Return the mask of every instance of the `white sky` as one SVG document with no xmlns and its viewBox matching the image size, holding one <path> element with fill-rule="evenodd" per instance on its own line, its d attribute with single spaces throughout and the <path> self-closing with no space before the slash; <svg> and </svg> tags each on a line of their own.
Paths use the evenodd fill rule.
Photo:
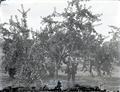
<svg viewBox="0 0 120 92">
<path fill-rule="evenodd" d="M 8 21 L 8 20 L 10 17 L 10 15 L 19 15 L 19 11 L 18 13 L 17 9 L 21 9 L 21 6 L 19 5 L 23 4 L 25 8 L 26 9 L 31 8 L 30 12 L 28 14 L 28 21 L 29 27 L 33 27 L 35 29 L 39 29 L 40 25 L 40 16 L 46 16 L 53 12 L 54 7 L 56 7 L 58 12 L 63 11 L 64 8 L 66 7 L 67 3 L 68 0 L 7 0 L 7 2 L 3 2 L 1 6 L 0 5 L 1 10 L 0 15 L 1 17 L 0 21 L 5 22 L 3 21 Z M 120 1 L 114 0 L 93 0 L 89 2 L 88 6 L 91 5 L 92 5 L 92 6 L 91 10 L 95 13 L 103 13 L 103 15 L 101 17 L 102 21 L 101 21 L 103 24 L 97 27 L 96 28 L 96 29 L 98 32 L 104 34 L 102 35 L 107 35 L 108 31 L 110 31 L 110 27 L 109 29 L 108 25 L 114 25 L 118 27 L 120 27 Z"/>
</svg>

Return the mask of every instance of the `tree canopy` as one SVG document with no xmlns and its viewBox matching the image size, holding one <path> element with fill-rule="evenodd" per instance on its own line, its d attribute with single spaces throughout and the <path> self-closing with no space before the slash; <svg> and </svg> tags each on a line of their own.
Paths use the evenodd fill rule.
<svg viewBox="0 0 120 92">
<path fill-rule="evenodd" d="M 62 68 L 62 65 L 67 65 L 65 66 L 72 64 L 72 68 L 74 68 L 75 64 L 82 65 L 82 67 L 81 71 L 88 71 L 93 77 L 93 71 L 97 72 L 99 76 L 103 75 L 105 73 L 110 76 L 112 69 L 112 64 L 114 63 L 115 59 L 119 61 L 119 53 L 118 48 L 119 41 L 118 39 L 119 33 L 118 31 L 113 34 L 113 38 L 108 42 L 104 42 L 105 37 L 104 39 L 103 35 L 99 34 L 95 29 L 93 24 L 97 22 L 99 23 L 101 14 L 93 14 L 88 7 L 85 5 L 80 4 L 81 0 L 74 0 L 70 2 L 68 2 L 68 5 L 61 14 L 55 10 L 52 14 L 42 18 L 42 23 L 41 21 L 42 26 L 40 30 L 38 31 L 31 30 L 27 25 L 27 14 L 30 9 L 26 11 L 24 10 L 23 5 L 21 5 L 22 9 L 22 10 L 17 9 L 22 15 L 21 21 L 19 20 L 17 16 L 15 16 L 15 20 L 13 20 L 12 15 L 9 21 L 9 23 L 5 23 L 0 25 L 1 33 L 3 37 L 4 41 L 3 46 L 3 51 L 4 55 L 2 65 L 3 70 L 7 72 L 12 68 L 16 69 L 15 70 L 13 74 L 21 81 L 23 81 L 27 83 L 28 84 L 34 83 L 35 81 L 40 79 L 44 80 L 46 77 L 44 76 L 49 76 L 57 78 L 59 74 L 59 72 Z M 76 69 L 74 72 L 78 71 L 76 65 Z M 112 28 L 116 29 L 116 28 L 112 26 Z M 9 27 L 5 27 L 5 25 L 7 26 Z M 32 36 L 29 35 L 31 34 Z"/>
</svg>

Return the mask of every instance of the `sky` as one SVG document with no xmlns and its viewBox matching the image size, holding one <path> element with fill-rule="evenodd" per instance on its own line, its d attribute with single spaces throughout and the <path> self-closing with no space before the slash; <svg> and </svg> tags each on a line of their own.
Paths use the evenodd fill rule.
<svg viewBox="0 0 120 92">
<path fill-rule="evenodd" d="M 21 9 L 21 6 L 19 5 L 23 4 L 26 10 L 30 8 L 31 9 L 29 13 L 28 11 L 28 21 L 29 27 L 33 27 L 34 30 L 39 29 L 40 25 L 41 16 L 43 17 L 48 15 L 52 13 L 54 9 L 55 6 L 58 12 L 62 12 L 66 6 L 68 0 L 7 0 L 7 3 L 6 1 L 2 3 L 2 5 L 0 7 L 0 22 L 7 22 L 9 19 L 11 15 L 20 15 L 20 14 L 17 10 L 17 9 Z M 92 0 L 87 4 L 88 8 L 90 6 L 92 6 L 91 11 L 96 14 L 103 14 L 100 18 L 101 20 L 102 21 L 97 24 L 101 23 L 103 24 L 94 28 L 100 33 L 106 36 L 108 35 L 108 31 L 112 31 L 111 30 L 108 26 L 108 25 L 112 25 L 115 26 L 120 27 L 120 1 L 114 0 Z"/>
</svg>

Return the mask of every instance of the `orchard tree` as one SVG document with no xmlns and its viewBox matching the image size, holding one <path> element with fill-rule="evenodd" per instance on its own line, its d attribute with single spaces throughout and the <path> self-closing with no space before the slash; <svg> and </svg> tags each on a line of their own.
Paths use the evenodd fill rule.
<svg viewBox="0 0 120 92">
<path fill-rule="evenodd" d="M 114 26 L 110 26 L 111 29 L 112 27 L 112 32 L 109 32 L 109 33 L 111 37 L 110 41 L 107 41 L 106 43 L 106 41 L 102 43 L 101 47 L 99 48 L 96 54 L 96 60 L 99 61 L 95 63 L 96 69 L 98 73 L 99 77 L 100 76 L 104 75 L 111 76 L 111 74 L 114 68 L 113 67 L 116 63 L 119 64 L 119 59 L 120 61 L 119 55 L 120 51 L 119 48 L 120 38 L 119 40 L 120 36 L 119 37 L 120 33 L 119 28 L 118 28 Z"/>
<path fill-rule="evenodd" d="M 3 37 L 4 41 L 3 46 L 3 51 L 4 55 L 2 65 L 3 70 L 4 70 L 9 73 L 10 77 L 12 77 L 13 78 L 15 74 L 20 74 L 21 69 L 24 64 L 26 64 L 28 57 L 29 49 L 33 43 L 34 42 L 30 39 L 29 38 L 30 30 L 28 29 L 27 22 L 27 12 L 31 9 L 29 9 L 26 11 L 24 10 L 23 5 L 21 5 L 22 9 L 23 10 L 17 10 L 21 13 L 22 17 L 20 22 L 17 15 L 16 15 L 14 20 L 12 16 L 11 17 L 9 20 L 9 23 L 4 23 L 4 25 L 1 24 L 1 33 Z"/>
<path fill-rule="evenodd" d="M 88 9 L 90 8 L 86 8 L 86 6 L 81 5 L 79 0 L 75 0 L 77 1 L 68 2 L 68 7 L 64 9 L 65 10 L 61 13 L 59 13 L 55 11 L 54 12 L 53 14 L 43 18 L 43 20 L 45 27 L 43 31 L 43 32 L 48 34 L 49 40 L 48 39 L 49 45 L 49 51 L 47 52 L 51 52 L 48 54 L 50 57 L 55 62 L 56 66 L 55 64 L 56 69 L 55 70 L 58 70 L 59 65 L 61 65 L 61 63 L 68 65 L 71 60 L 70 61 L 66 60 L 66 58 L 71 57 L 71 59 L 76 58 L 88 58 L 89 64 L 89 69 L 90 73 L 92 73 L 92 67 L 94 62 L 96 61 L 91 58 L 95 58 L 95 54 L 97 49 L 99 48 L 103 41 L 102 36 L 103 35 L 98 34 L 94 28 L 93 22 L 100 21 L 99 16 L 101 15 L 95 15 Z M 88 66 L 84 63 L 83 63 L 84 65 L 82 66 Z M 85 59 L 84 62 L 86 62 Z M 78 70 L 74 71 L 76 72 Z M 58 71 L 56 71 L 57 74 Z M 75 74 L 77 73 L 73 73 Z"/>
<path fill-rule="evenodd" d="M 100 21 L 99 17 L 101 16 L 99 14 L 95 15 L 88 9 L 90 8 L 86 8 L 86 6 L 81 5 L 79 0 L 77 0 L 68 3 L 68 7 L 64 9 L 66 10 L 60 15 L 64 18 L 62 26 L 64 29 L 66 34 L 65 38 L 66 36 L 67 47 L 66 47 L 69 54 L 67 55 L 77 58 L 81 57 L 84 61 L 83 65 L 83 69 L 84 71 L 84 66 L 88 67 L 88 71 L 92 74 L 92 70 L 93 68 L 94 62 L 98 62 L 96 61 L 95 60 L 95 54 L 97 49 L 99 48 L 103 41 L 102 36 L 103 35 L 98 34 L 94 28 L 94 26 L 93 24 L 98 21 Z M 84 63 L 86 62 L 89 64 Z M 87 58 L 87 61 L 86 60 Z"/>
<path fill-rule="evenodd" d="M 110 40 L 109 45 L 111 52 L 113 58 L 115 63 L 119 64 L 120 62 L 120 54 L 119 56 L 120 52 L 120 47 L 119 49 L 120 43 L 120 28 L 114 26 L 110 26 L 110 27 L 112 31 L 110 32 L 109 32 L 112 38 Z"/>
</svg>

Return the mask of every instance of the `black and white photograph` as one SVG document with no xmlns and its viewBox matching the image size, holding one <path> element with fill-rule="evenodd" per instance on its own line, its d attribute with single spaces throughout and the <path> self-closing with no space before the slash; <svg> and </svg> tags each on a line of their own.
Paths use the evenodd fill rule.
<svg viewBox="0 0 120 92">
<path fill-rule="evenodd" d="M 0 92 L 120 92 L 120 0 L 0 0 Z"/>
</svg>

